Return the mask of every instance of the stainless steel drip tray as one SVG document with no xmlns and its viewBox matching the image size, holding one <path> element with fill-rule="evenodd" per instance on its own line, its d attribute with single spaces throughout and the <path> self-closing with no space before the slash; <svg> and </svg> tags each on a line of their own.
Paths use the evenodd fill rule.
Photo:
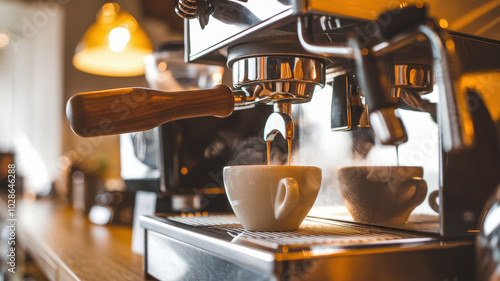
<svg viewBox="0 0 500 281">
<path fill-rule="evenodd" d="M 272 251 L 284 248 L 286 253 L 291 253 L 291 250 L 299 251 L 310 250 L 318 246 L 322 248 L 322 253 L 326 247 L 330 248 L 336 253 L 349 248 L 360 248 L 385 244 L 387 245 L 412 242 L 413 243 L 427 242 L 435 240 L 434 238 L 424 237 L 408 234 L 394 233 L 377 229 L 373 229 L 332 221 L 321 219 L 307 218 L 297 231 L 270 232 L 256 231 L 250 231 L 243 229 L 234 215 L 218 215 L 220 216 L 200 217 L 168 217 L 167 219 L 184 224 L 200 228 L 207 231 L 229 236 L 232 244 L 245 245 L 259 248 L 263 248 Z"/>
<path fill-rule="evenodd" d="M 213 271 L 209 270 L 208 264 L 214 265 L 214 260 L 218 260 L 219 267 L 225 268 L 223 276 L 213 277 L 218 280 L 232 280 L 244 280 L 242 270 L 246 269 L 258 275 L 261 280 L 288 280 L 282 274 L 296 273 L 298 265 L 303 265 L 305 261 L 313 261 L 320 272 L 312 271 L 308 272 L 308 276 L 331 276 L 330 270 L 341 264 L 355 266 L 352 262 L 365 263 L 369 261 L 374 265 L 385 259 L 383 265 L 393 267 L 394 265 L 406 268 L 415 262 L 415 258 L 428 262 L 433 261 L 432 268 L 445 268 L 448 272 L 439 272 L 439 278 L 448 278 L 454 269 L 463 272 L 465 263 L 473 264 L 473 247 L 471 241 L 462 241 L 446 242 L 435 236 L 430 236 L 419 233 L 365 226 L 330 220 L 308 217 L 297 231 L 275 232 L 246 231 L 234 215 L 218 215 L 185 217 L 156 215 L 141 218 L 141 224 L 146 230 L 146 248 L 145 267 L 147 274 L 159 279 L 189 280 L 189 274 L 216 274 L 217 270 Z M 200 258 L 199 262 L 186 261 L 194 271 L 190 270 L 177 279 L 172 277 L 172 269 L 167 270 L 167 258 L 171 261 L 173 256 L 181 259 Z M 426 273 L 422 277 L 422 270 L 415 275 L 411 270 L 405 270 L 406 274 L 410 273 L 420 278 L 432 276 Z M 447 264 L 458 257 L 456 264 L 439 266 L 445 259 Z M 392 269 L 390 274 L 402 278 L 411 278 L 406 280 L 414 280 L 409 276 L 395 274 Z M 370 268 L 384 271 L 383 266 L 374 266 Z M 355 270 L 351 274 L 364 278 Z M 178 260 L 170 266 L 178 268 Z M 342 269 L 343 275 L 350 270 Z M 232 272 L 239 276 L 234 276 L 227 272 Z M 257 278 L 252 275 L 249 280 Z M 359 260 L 363 256 L 368 258 Z"/>
</svg>

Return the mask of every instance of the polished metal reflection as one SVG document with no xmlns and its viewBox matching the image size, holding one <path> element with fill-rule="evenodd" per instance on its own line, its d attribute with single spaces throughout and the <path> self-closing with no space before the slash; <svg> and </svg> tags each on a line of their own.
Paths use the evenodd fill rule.
<svg viewBox="0 0 500 281">
<path fill-rule="evenodd" d="M 480 233 L 476 240 L 478 272 L 478 280 L 500 280 L 500 186 L 498 187 L 486 205 L 482 215 L 482 219 Z"/>
<path fill-rule="evenodd" d="M 214 280 L 371 280 L 375 275 L 377 280 L 445 280 L 447 276 L 457 276 L 457 280 L 472 280 L 474 262 L 473 241 L 456 241 L 442 242 L 434 237 L 377 228 L 366 228 L 339 222 L 307 218 L 300 231 L 282 232 L 249 232 L 240 227 L 234 216 L 213 216 L 206 217 L 141 217 L 141 225 L 146 231 L 145 273 L 159 280 L 200 280 L 200 276 L 210 276 Z M 436 266 L 410 271 L 417 263 L 430 263 Z M 186 263 L 190 263 L 190 270 L 182 271 Z M 176 274 L 183 273 L 177 279 L 173 278 L 173 270 Z"/>
<path fill-rule="evenodd" d="M 325 83 L 325 62 L 320 59 L 302 57 L 280 56 L 265 56 L 261 57 L 254 57 L 244 58 L 235 61 L 232 65 L 234 86 L 246 92 L 245 103 L 266 103 L 274 101 L 288 101 L 292 103 L 301 103 L 310 101 L 313 93 L 317 86 L 323 87 Z"/>
<path fill-rule="evenodd" d="M 409 88 L 416 89 L 423 92 L 428 93 L 432 91 L 433 77 L 432 71 L 430 66 L 421 65 L 413 64 L 395 64 L 394 67 L 394 75 L 392 83 L 392 86 Z"/>
<path fill-rule="evenodd" d="M 193 19 L 197 18 L 198 14 L 198 8 L 196 4 L 196 1 L 192 0 L 180 0 L 175 8 L 175 10 L 176 14 L 182 18 L 187 19 Z"/>
<path fill-rule="evenodd" d="M 416 40 L 423 35 L 428 39 L 432 53 L 433 59 L 433 69 L 440 98 L 439 107 L 439 123 L 442 139 L 442 147 L 445 152 L 456 152 L 473 146 L 474 142 L 474 130 L 470 113 L 466 104 L 466 97 L 458 86 L 458 76 L 460 72 L 458 65 L 455 48 L 455 44 L 446 31 L 437 29 L 434 24 L 422 25 L 417 26 L 416 31 L 411 31 L 400 35 L 387 42 L 383 42 L 373 47 L 376 56 L 382 56 L 408 45 Z"/>
<path fill-rule="evenodd" d="M 405 143 L 408 139 L 408 137 L 404 126 L 402 126 L 402 122 L 400 118 L 395 114 L 395 108 L 384 108 L 373 112 L 370 115 L 370 122 L 371 126 L 376 133 L 379 139 L 382 144 L 398 144 Z"/>
<path fill-rule="evenodd" d="M 294 124 L 292 119 L 290 115 L 283 113 L 276 112 L 271 114 L 267 120 L 264 130 L 264 141 L 273 141 L 275 137 L 278 133 L 281 133 L 283 137 L 290 140 L 294 138 Z"/>
<path fill-rule="evenodd" d="M 278 102 L 274 104 L 274 111 L 277 112 L 284 113 L 291 116 L 291 103 L 287 102 Z"/>
<path fill-rule="evenodd" d="M 436 82 L 440 96 L 439 110 L 440 114 L 440 127 L 442 138 L 443 151 L 450 152 L 470 147 L 474 144 L 474 130 L 470 113 L 467 107 L 466 97 L 460 90 L 458 86 L 458 74 L 456 70 L 457 63 L 456 61 L 454 44 L 452 40 L 440 34 L 433 28 L 424 25 L 420 25 L 418 30 L 428 38 L 431 45 L 434 61 L 434 72 L 440 75 L 436 75 Z"/>
<path fill-rule="evenodd" d="M 432 51 L 434 72 L 440 96 L 439 110 L 440 114 L 439 123 L 441 132 L 443 149 L 446 152 L 458 151 L 466 148 L 470 148 L 474 143 L 474 131 L 471 117 L 466 105 L 465 95 L 458 89 L 458 73 L 457 69 L 458 65 L 456 56 L 454 43 L 446 31 L 437 29 L 436 24 L 432 24 L 426 25 L 422 24 L 416 27 L 416 31 L 410 31 L 399 35 L 388 41 L 384 41 L 372 47 L 371 50 L 376 57 L 380 57 L 406 46 L 412 43 L 423 35 L 429 40 L 430 46 Z M 339 44 L 330 46 L 326 45 L 315 45 L 305 40 L 304 18 L 299 18 L 297 24 L 298 35 L 302 45 L 308 51 L 322 55 L 327 55 L 335 57 L 354 57 L 349 50 L 349 48 L 354 52 L 353 48 L 345 44 Z M 418 84 L 420 76 L 425 76 L 425 72 L 417 71 L 411 80 Z"/>
<path fill-rule="evenodd" d="M 306 30 L 306 22 L 305 18 L 298 17 L 297 22 L 297 32 L 298 38 L 303 48 L 307 51 L 311 53 L 318 54 L 326 56 L 338 57 L 345 58 L 354 59 L 354 51 L 352 47 L 348 46 L 344 43 L 324 45 L 317 45 L 307 40 L 308 33 Z"/>
</svg>

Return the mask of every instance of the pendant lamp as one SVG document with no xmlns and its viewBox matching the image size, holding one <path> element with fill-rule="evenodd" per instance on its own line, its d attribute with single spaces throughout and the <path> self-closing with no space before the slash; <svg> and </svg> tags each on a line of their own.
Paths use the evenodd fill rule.
<svg viewBox="0 0 500 281">
<path fill-rule="evenodd" d="M 120 10 L 118 3 L 105 3 L 98 12 L 96 22 L 89 27 L 82 38 L 77 47 L 73 59 L 73 65 L 81 71 L 97 75 L 121 77 L 144 75 L 144 65 L 143 60 L 144 56 L 152 53 L 152 44 L 145 32 L 138 24 L 135 18 L 127 12 Z"/>
</svg>

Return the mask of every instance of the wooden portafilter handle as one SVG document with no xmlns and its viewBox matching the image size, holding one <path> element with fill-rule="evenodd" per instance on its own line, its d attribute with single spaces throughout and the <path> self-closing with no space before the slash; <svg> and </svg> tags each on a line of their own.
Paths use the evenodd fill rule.
<svg viewBox="0 0 500 281">
<path fill-rule="evenodd" d="M 66 111 L 70 126 L 75 134 L 84 137 L 90 137 L 148 130 L 174 120 L 206 116 L 225 117 L 230 116 L 234 109 L 234 98 L 232 90 L 226 85 L 218 85 L 210 89 L 202 89 L 173 92 L 165 92 L 143 88 L 125 88 L 82 93 L 77 94 L 70 98 L 67 104 Z"/>
</svg>

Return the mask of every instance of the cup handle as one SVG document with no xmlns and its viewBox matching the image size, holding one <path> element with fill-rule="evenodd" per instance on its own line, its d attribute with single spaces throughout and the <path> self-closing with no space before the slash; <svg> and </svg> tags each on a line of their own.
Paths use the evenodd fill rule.
<svg viewBox="0 0 500 281">
<path fill-rule="evenodd" d="M 438 202 L 437 204 L 437 199 L 439 196 L 439 190 L 436 190 L 430 193 L 428 198 L 428 202 L 431 208 L 432 209 L 439 214 L 440 212 L 440 208 Z"/>
<path fill-rule="evenodd" d="M 295 179 L 290 177 L 285 178 L 281 179 L 278 186 L 277 193 L 274 206 L 274 215 L 277 220 L 282 220 L 288 217 L 288 216 L 298 203 L 299 199 L 299 187 L 298 183 Z"/>
<path fill-rule="evenodd" d="M 402 186 L 405 186 L 404 190 L 406 190 L 412 186 L 415 186 L 415 192 L 410 199 L 399 205 L 397 209 L 397 214 L 400 215 L 404 213 L 409 209 L 415 206 L 415 204 L 418 204 L 425 200 L 425 198 L 427 194 L 427 185 L 425 180 L 417 178 L 412 178 L 404 181 Z"/>
</svg>

